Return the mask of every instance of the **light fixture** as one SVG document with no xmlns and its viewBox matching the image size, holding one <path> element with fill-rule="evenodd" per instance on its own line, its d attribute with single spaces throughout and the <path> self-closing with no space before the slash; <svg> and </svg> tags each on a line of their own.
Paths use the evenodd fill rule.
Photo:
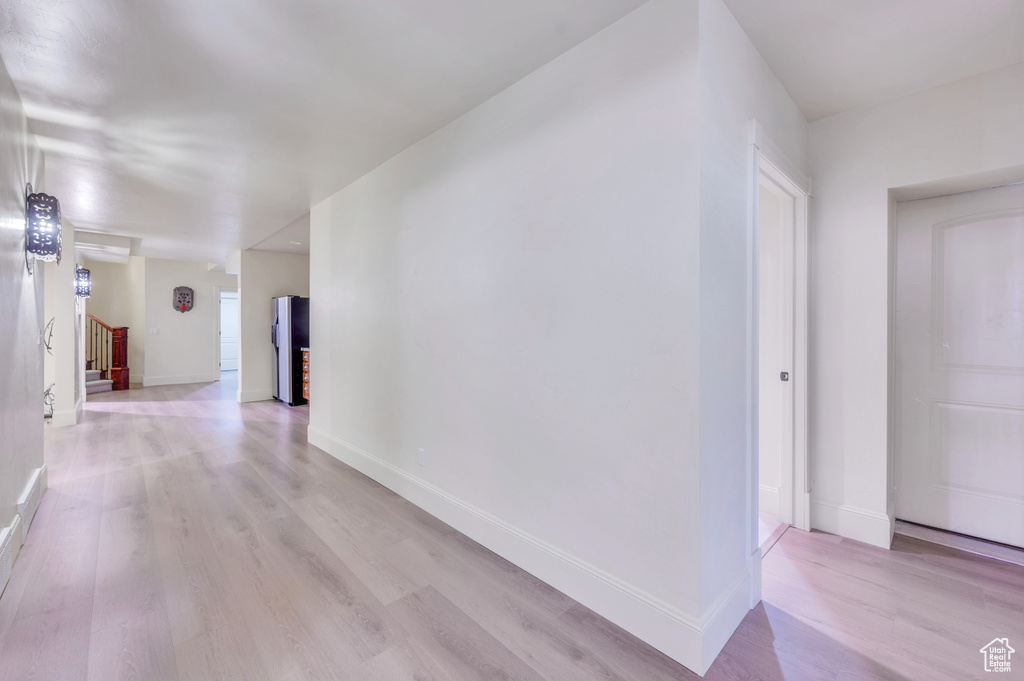
<svg viewBox="0 0 1024 681">
<path fill-rule="evenodd" d="M 26 188 L 26 262 L 30 272 L 32 271 L 30 255 L 38 260 L 60 262 L 62 246 L 61 237 L 61 220 L 59 200 L 44 193 L 33 193 L 31 183 Z"/>
<path fill-rule="evenodd" d="M 91 298 L 91 274 L 89 269 L 79 267 L 76 269 L 75 282 L 75 292 L 77 297 L 84 298 Z"/>
</svg>

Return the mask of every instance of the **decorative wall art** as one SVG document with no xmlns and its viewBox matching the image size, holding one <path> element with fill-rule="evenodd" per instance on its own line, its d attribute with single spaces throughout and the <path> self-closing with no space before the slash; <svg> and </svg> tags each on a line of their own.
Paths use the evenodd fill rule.
<svg viewBox="0 0 1024 681">
<path fill-rule="evenodd" d="M 54 391 L 53 391 L 55 384 L 52 383 L 45 389 L 43 398 L 44 400 L 44 418 L 52 418 L 54 413 L 55 397 Z"/>
<path fill-rule="evenodd" d="M 174 288 L 173 295 L 173 305 L 176 310 L 182 313 L 192 310 L 194 302 L 194 290 L 186 286 L 179 286 Z"/>
<path fill-rule="evenodd" d="M 54 331 L 55 317 L 52 317 L 43 329 L 43 343 L 47 353 L 52 356 L 53 355 L 52 342 Z"/>
</svg>

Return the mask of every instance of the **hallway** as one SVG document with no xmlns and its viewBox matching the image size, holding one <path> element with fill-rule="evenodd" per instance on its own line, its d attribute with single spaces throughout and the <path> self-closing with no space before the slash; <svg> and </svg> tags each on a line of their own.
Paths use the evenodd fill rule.
<svg viewBox="0 0 1024 681">
<path fill-rule="evenodd" d="M 698 678 L 688 670 L 304 441 L 308 410 L 269 401 L 237 405 L 232 381 L 159 387 L 91 396 L 81 426 L 46 431 L 49 486 L 0 607 L 0 679 L 188 680 L 411 679 L 616 679 L 627 681 Z M 979 647 L 996 635 L 1024 641 L 1024 569 L 902 537 L 889 552 L 835 536 L 788 530 L 764 559 L 764 603 L 752 610 L 710 670 L 706 679 L 958 679 L 982 677 Z"/>
</svg>

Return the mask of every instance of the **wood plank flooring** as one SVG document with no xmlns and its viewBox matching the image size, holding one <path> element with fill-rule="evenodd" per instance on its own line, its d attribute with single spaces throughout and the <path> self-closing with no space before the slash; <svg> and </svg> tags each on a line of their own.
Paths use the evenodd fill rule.
<svg viewBox="0 0 1024 681">
<path fill-rule="evenodd" d="M 271 402 L 237 405 L 232 382 L 148 388 L 90 396 L 82 425 L 46 431 L 50 485 L 0 604 L 0 680 L 187 681 L 218 679 L 293 681 L 308 679 L 398 680 L 651 681 L 698 677 L 589 610 L 305 442 L 307 411 Z M 763 603 L 750 612 L 705 678 L 719 680 L 909 681 L 984 678 L 980 647 L 999 635 L 1024 650 L 1024 569 L 902 536 L 889 552 L 826 534 L 790 530 L 763 560 Z M 1024 678 L 1024 652 L 1014 672 L 1002 678 Z"/>
</svg>

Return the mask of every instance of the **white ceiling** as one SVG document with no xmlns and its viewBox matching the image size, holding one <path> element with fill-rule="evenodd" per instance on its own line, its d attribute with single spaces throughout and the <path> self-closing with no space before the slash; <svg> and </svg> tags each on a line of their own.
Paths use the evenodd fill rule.
<svg viewBox="0 0 1024 681">
<path fill-rule="evenodd" d="M 843 111 L 885 101 L 1009 65 L 1024 61 L 1024 0 L 724 0 L 736 18 L 810 122 Z"/>
<path fill-rule="evenodd" d="M 0 54 L 17 86 L 47 158 L 46 190 L 60 198 L 63 213 L 82 230 L 132 237 L 133 254 L 223 263 L 228 251 L 255 246 L 293 251 L 309 207 L 642 4 L 643 0 L 242 0 L 32 0 L 0 0 Z M 725 0 L 734 14 L 809 120 L 885 100 L 1024 60 L 1024 0 Z"/>
<path fill-rule="evenodd" d="M 223 263 L 227 251 L 250 247 L 308 212 L 309 207 L 641 5 L 644 0 L 231 0 L 32 0 L 0 0 L 0 53 L 15 83 L 46 155 L 46 190 L 61 199 L 62 211 L 79 229 L 133 237 L 133 254 Z"/>
</svg>

